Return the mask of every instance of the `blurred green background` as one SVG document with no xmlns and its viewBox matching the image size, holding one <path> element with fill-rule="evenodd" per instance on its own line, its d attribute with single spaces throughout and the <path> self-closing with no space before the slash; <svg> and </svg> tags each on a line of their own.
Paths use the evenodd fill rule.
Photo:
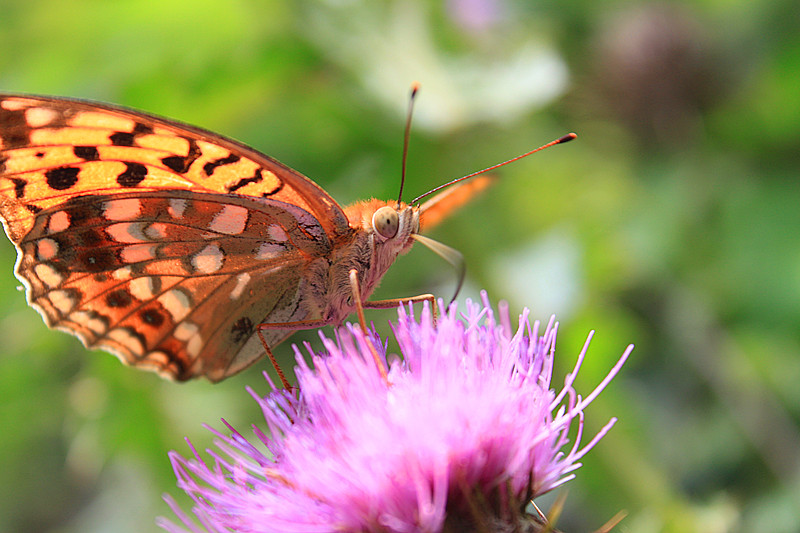
<svg viewBox="0 0 800 533">
<path fill-rule="evenodd" d="M 617 531 L 644 532 L 800 531 L 800 121 L 800 4 L 781 0 L 708 0 L 664 3 L 617 1 L 423 0 L 362 1 L 3 0 L 0 18 L 0 90 L 80 97 L 127 105 L 194 124 L 240 139 L 308 175 L 344 204 L 371 196 L 394 198 L 398 186 L 403 118 L 410 83 L 422 82 L 409 157 L 408 198 L 457 176 L 494 164 L 573 130 L 581 138 L 501 169 L 497 185 L 430 234 L 463 252 L 468 265 L 467 298 L 486 288 L 492 300 L 507 299 L 515 312 L 526 306 L 544 321 L 554 312 L 561 323 L 557 359 L 561 375 L 570 368 L 589 329 L 598 330 L 578 386 L 588 394 L 630 341 L 638 345 L 623 372 L 587 412 L 590 431 L 617 415 L 618 424 L 587 458 L 572 483 L 560 527 L 567 531 L 591 531 L 623 508 L 630 513 Z M 166 451 L 186 451 L 184 435 L 203 450 L 212 440 L 201 424 L 227 419 L 244 433 L 262 417 L 244 387 L 268 391 L 260 375 L 266 363 L 215 386 L 204 382 L 177 385 L 125 367 L 107 353 L 88 354 L 74 337 L 47 330 L 36 312 L 28 308 L 12 274 L 15 250 L 2 238 L 0 289 L 0 532 L 134 532 L 155 530 L 154 516 L 172 516 L 160 494 L 177 494 Z M 431 291 L 449 298 L 456 281 L 451 267 L 419 246 L 395 264 L 375 296 L 386 298 Z M 391 312 L 369 314 L 386 334 Z M 289 361 L 289 343 L 277 351 Z"/>
</svg>

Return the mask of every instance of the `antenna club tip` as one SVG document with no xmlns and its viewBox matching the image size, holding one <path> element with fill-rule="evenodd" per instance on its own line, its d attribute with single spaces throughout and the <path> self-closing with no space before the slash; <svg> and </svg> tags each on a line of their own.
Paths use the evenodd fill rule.
<svg viewBox="0 0 800 533">
<path fill-rule="evenodd" d="M 568 133 L 557 140 L 557 143 L 563 143 L 571 141 L 578 137 L 576 133 Z"/>
<path fill-rule="evenodd" d="M 412 96 L 413 96 L 420 90 L 421 86 L 420 82 L 416 81 L 413 81 L 411 85 L 411 92 Z"/>
</svg>

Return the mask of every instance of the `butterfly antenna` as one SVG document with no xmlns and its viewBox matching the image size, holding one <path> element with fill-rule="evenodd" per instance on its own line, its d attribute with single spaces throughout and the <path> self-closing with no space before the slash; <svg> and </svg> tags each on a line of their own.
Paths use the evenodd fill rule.
<svg viewBox="0 0 800 533">
<path fill-rule="evenodd" d="M 401 179 L 400 190 L 398 198 L 398 209 L 402 200 L 402 195 L 403 191 L 407 165 L 407 157 L 409 145 L 411 124 L 413 113 L 413 109 L 416 96 L 420 88 L 420 84 L 417 82 L 413 82 L 411 88 L 411 89 L 404 133 L 403 149 L 401 167 Z"/>
<path fill-rule="evenodd" d="M 562 144 L 571 141 L 578 136 L 574 133 L 570 133 L 561 137 L 539 147 L 505 161 L 453 180 L 436 187 L 412 200 L 411 205 L 416 204 L 424 198 L 442 189 L 475 176 L 488 172 L 526 157 L 532 154 L 558 144 Z"/>
</svg>

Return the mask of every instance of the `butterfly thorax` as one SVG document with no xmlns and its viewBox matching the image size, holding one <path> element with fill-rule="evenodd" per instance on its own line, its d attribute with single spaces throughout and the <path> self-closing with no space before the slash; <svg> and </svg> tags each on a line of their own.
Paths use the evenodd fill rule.
<svg viewBox="0 0 800 533">
<path fill-rule="evenodd" d="M 352 239 L 346 246 L 335 246 L 328 274 L 327 293 L 321 301 L 326 302 L 320 315 L 334 323 L 339 323 L 355 310 L 349 278 L 351 268 L 358 272 L 362 300 L 366 300 L 378 286 L 381 279 L 396 258 L 410 249 L 414 242 L 413 235 L 419 231 L 419 216 L 418 209 L 402 203 L 398 206 L 396 201 L 385 201 L 373 199 L 353 204 L 345 208 L 345 213 L 353 230 Z"/>
</svg>

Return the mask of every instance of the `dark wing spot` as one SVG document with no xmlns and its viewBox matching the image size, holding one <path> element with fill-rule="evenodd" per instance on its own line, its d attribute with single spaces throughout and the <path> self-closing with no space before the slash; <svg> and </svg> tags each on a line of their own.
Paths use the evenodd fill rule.
<svg viewBox="0 0 800 533">
<path fill-rule="evenodd" d="M 144 309 L 139 315 L 144 323 L 157 328 L 164 323 L 164 315 L 158 311 L 154 309 Z"/>
<path fill-rule="evenodd" d="M 179 156 L 169 156 L 160 160 L 166 167 L 175 172 L 181 174 L 188 170 L 188 162 L 187 158 Z"/>
<path fill-rule="evenodd" d="M 6 169 L 6 168 L 5 164 L 9 157 L 5 156 L 0 156 L 0 174 L 4 173 Z"/>
<path fill-rule="evenodd" d="M 42 152 L 40 151 L 35 154 L 35 157 L 40 159 L 44 157 L 45 156 L 45 152 Z"/>
<path fill-rule="evenodd" d="M 146 178 L 147 174 L 147 167 L 139 163 L 126 163 L 127 169 L 117 177 L 118 184 L 124 187 L 134 187 Z"/>
<path fill-rule="evenodd" d="M 121 132 L 117 132 L 109 136 L 109 140 L 116 146 L 133 146 L 135 136 L 133 133 Z"/>
<path fill-rule="evenodd" d="M 27 181 L 19 178 L 9 178 L 12 182 L 14 184 L 15 196 L 18 199 L 23 197 L 25 188 L 27 184 Z"/>
<path fill-rule="evenodd" d="M 252 320 L 248 317 L 245 316 L 236 321 L 231 328 L 231 342 L 237 344 L 245 340 L 251 336 L 254 330 L 254 326 Z"/>
<path fill-rule="evenodd" d="M 83 251 L 78 256 L 79 265 L 75 265 L 77 269 L 82 269 L 88 272 L 98 272 L 107 271 L 117 267 L 121 264 L 113 251 L 108 249 L 98 248 L 93 250 Z"/>
<path fill-rule="evenodd" d="M 74 146 L 73 151 L 76 156 L 82 159 L 89 161 L 94 161 L 99 159 L 99 153 L 96 147 L 92 146 Z"/>
<path fill-rule="evenodd" d="M 217 167 L 238 162 L 240 160 L 240 156 L 231 153 L 228 156 L 206 163 L 203 168 L 204 171 L 207 176 L 211 175 Z"/>
<path fill-rule="evenodd" d="M 42 211 L 42 208 L 31 204 L 25 204 L 24 207 L 30 212 L 35 215 Z"/>
<path fill-rule="evenodd" d="M 132 297 L 128 291 L 124 289 L 119 289 L 109 293 L 106 297 L 106 304 L 110 307 L 115 308 L 126 307 L 132 303 Z"/>
<path fill-rule="evenodd" d="M 144 135 L 153 133 L 153 128 L 149 125 L 143 123 L 137 122 L 135 125 L 133 132 L 136 135 Z"/>
<path fill-rule="evenodd" d="M 79 168 L 71 167 L 59 167 L 48 170 L 45 174 L 48 186 L 56 190 L 66 190 L 71 188 L 77 183 L 80 170 Z"/>
<path fill-rule="evenodd" d="M 257 183 L 261 182 L 264 178 L 260 175 L 260 171 L 257 171 L 253 176 L 241 179 L 234 184 L 228 187 L 227 189 L 230 194 L 241 188 L 249 184 L 253 183 Z"/>
</svg>

